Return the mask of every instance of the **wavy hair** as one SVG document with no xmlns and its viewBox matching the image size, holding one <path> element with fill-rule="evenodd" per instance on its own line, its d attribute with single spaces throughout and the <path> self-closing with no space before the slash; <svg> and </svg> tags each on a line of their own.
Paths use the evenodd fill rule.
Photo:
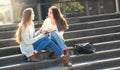
<svg viewBox="0 0 120 70">
<path fill-rule="evenodd" d="M 52 6 L 48 9 L 51 9 L 53 16 L 53 17 L 55 20 L 58 30 L 59 31 L 64 31 L 68 29 L 69 27 L 66 20 L 60 10 L 55 6 Z"/>
<path fill-rule="evenodd" d="M 18 24 L 18 28 L 16 32 L 16 42 L 21 43 L 22 39 L 21 34 L 24 29 L 29 25 L 32 23 L 31 14 L 32 16 L 33 9 L 32 8 L 28 8 L 24 10 L 22 14 L 22 18 L 20 23 Z"/>
</svg>

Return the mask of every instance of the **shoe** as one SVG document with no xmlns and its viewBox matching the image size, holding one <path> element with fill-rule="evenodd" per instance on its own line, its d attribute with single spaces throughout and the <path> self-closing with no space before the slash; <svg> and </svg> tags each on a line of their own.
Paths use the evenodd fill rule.
<svg viewBox="0 0 120 70">
<path fill-rule="evenodd" d="M 36 54 L 31 55 L 33 56 L 28 57 L 27 61 L 30 62 L 39 62 L 40 61 L 36 56 Z"/>
<path fill-rule="evenodd" d="M 36 59 L 38 59 L 38 53 L 36 53 L 34 52 L 33 54 Z"/>
<path fill-rule="evenodd" d="M 72 64 L 69 60 L 67 56 L 64 55 L 61 59 L 62 63 L 66 66 L 72 66 Z"/>
<path fill-rule="evenodd" d="M 49 54 L 49 58 L 53 59 L 56 58 L 56 53 L 54 52 L 50 52 Z"/>
<path fill-rule="evenodd" d="M 70 54 L 70 53 L 69 49 L 65 49 L 67 50 L 64 50 L 64 55 L 69 56 Z"/>
</svg>

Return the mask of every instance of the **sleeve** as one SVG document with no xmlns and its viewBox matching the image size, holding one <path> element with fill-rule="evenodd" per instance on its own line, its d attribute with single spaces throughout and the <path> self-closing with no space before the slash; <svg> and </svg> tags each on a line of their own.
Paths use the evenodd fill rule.
<svg viewBox="0 0 120 70">
<path fill-rule="evenodd" d="M 41 29 L 42 30 L 44 30 L 48 28 L 48 24 L 49 26 L 51 21 L 50 18 L 46 18 L 43 23 Z"/>
<path fill-rule="evenodd" d="M 38 36 L 40 33 L 38 30 L 36 33 L 35 31 L 35 36 L 34 37 Z"/>
<path fill-rule="evenodd" d="M 38 40 L 44 37 L 44 35 L 43 34 L 39 34 L 39 35 L 33 38 L 30 38 L 29 30 L 27 29 L 25 29 L 22 33 L 22 38 L 25 44 L 32 44 Z"/>
</svg>

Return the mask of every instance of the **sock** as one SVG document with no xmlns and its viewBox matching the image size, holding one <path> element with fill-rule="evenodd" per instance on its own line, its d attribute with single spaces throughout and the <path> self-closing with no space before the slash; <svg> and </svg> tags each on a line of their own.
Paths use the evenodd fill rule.
<svg viewBox="0 0 120 70">
<path fill-rule="evenodd" d="M 65 55 L 63 54 L 59 57 L 63 57 Z"/>
</svg>

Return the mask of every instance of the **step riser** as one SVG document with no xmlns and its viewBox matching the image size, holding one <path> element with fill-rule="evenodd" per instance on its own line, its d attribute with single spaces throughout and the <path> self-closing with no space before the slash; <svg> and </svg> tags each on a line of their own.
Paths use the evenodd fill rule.
<svg viewBox="0 0 120 70">
<path fill-rule="evenodd" d="M 16 42 L 14 41 L 16 40 L 6 40 L 4 41 L 0 41 L 0 48 L 3 47 L 11 46 L 15 46 L 19 44 Z"/>
<path fill-rule="evenodd" d="M 19 63 L 26 62 L 26 57 L 22 55 L 17 55 L 19 56 L 5 58 L 4 59 L 0 59 L 0 66 L 3 66 L 12 64 Z"/>
<path fill-rule="evenodd" d="M 116 60 L 114 60 L 103 62 L 91 64 L 87 65 L 88 64 L 84 65 L 75 67 L 72 68 L 72 67 L 69 69 L 67 70 L 77 70 L 81 69 L 82 70 L 98 70 L 102 68 L 111 67 L 115 67 L 120 65 L 120 61 L 119 63 L 120 59 Z"/>
<path fill-rule="evenodd" d="M 9 31 L 16 30 L 17 28 L 17 26 L 13 26 L 15 27 L 10 27 L 4 28 L 0 28 L 0 32 Z"/>
<path fill-rule="evenodd" d="M 120 44 L 120 42 L 115 42 L 113 43 L 109 43 L 97 45 L 94 45 L 94 47 L 96 50 L 97 51 L 109 50 L 119 48 Z M 21 53 L 19 47 L 14 47 L 16 48 L 6 49 L 2 50 L 1 48 L 0 53 L 3 53 L 1 54 L 0 55 L 0 57 L 9 55 L 20 54 Z M 72 50 L 72 49 L 71 48 L 71 50 Z M 12 52 L 11 53 L 11 51 L 12 51 Z"/>
<path fill-rule="evenodd" d="M 101 69 L 98 70 L 120 70 L 120 69 L 119 65 L 118 67 L 112 67 Z"/>
<path fill-rule="evenodd" d="M 78 17 L 70 18 L 68 19 L 68 23 L 73 24 L 73 23 L 84 22 L 94 21 L 101 20 L 109 19 L 118 18 L 120 17 L 120 14 L 110 14 L 108 15 L 100 15 L 94 16 L 82 17 Z"/>
<path fill-rule="evenodd" d="M 3 53 L 1 54 L 0 55 L 0 57 L 5 56 L 13 55 L 21 53 L 19 47 L 17 48 L 16 46 L 16 48 L 4 49 L 0 49 L 0 53 Z M 11 53 L 11 51 L 12 51 L 12 52 Z"/>
<path fill-rule="evenodd" d="M 64 42 L 68 45 L 66 46 L 72 46 L 73 44 L 80 43 L 90 42 L 95 43 L 102 42 L 115 40 L 119 40 L 120 38 L 120 34 L 115 34 L 113 35 L 107 35 L 103 36 L 91 37 L 87 38 L 89 37 L 85 38 L 83 38 L 71 39 L 69 41 L 69 39 Z"/>
<path fill-rule="evenodd" d="M 116 43 L 111 43 L 98 45 L 94 45 L 94 46 L 96 49 L 96 51 L 102 51 L 107 50 L 120 48 L 120 42 L 114 42 Z"/>
<path fill-rule="evenodd" d="M 15 38 L 15 32 L 13 31 L 9 31 L 11 32 L 6 32 L 2 33 L 4 32 L 0 33 L 0 39 L 4 39 L 11 38 Z"/>
<path fill-rule="evenodd" d="M 98 29 L 90 30 L 82 30 L 71 32 L 68 33 L 68 32 L 64 34 L 64 38 L 66 39 L 73 38 L 82 37 L 96 35 L 104 34 L 111 33 L 120 32 L 120 26 L 115 26 L 117 27 L 105 28 Z"/>
<path fill-rule="evenodd" d="M 79 23 L 77 24 L 73 24 L 70 26 L 68 31 L 77 30 L 85 29 L 94 28 L 103 27 L 116 25 L 120 25 L 120 19 L 115 20 L 117 19 L 113 20 L 103 21 L 91 22 L 81 23 L 83 24 Z"/>
<path fill-rule="evenodd" d="M 97 52 L 94 54 L 78 54 L 83 56 L 74 57 L 76 58 L 71 58 L 72 62 L 76 63 L 79 62 L 80 63 L 90 61 L 98 60 L 110 58 L 117 57 L 119 57 L 120 54 L 117 53 L 120 53 L 120 50 L 116 50 L 118 51 L 105 52 L 101 53 L 97 53 Z M 112 55 L 111 56 L 111 54 L 112 54 Z"/>
</svg>

